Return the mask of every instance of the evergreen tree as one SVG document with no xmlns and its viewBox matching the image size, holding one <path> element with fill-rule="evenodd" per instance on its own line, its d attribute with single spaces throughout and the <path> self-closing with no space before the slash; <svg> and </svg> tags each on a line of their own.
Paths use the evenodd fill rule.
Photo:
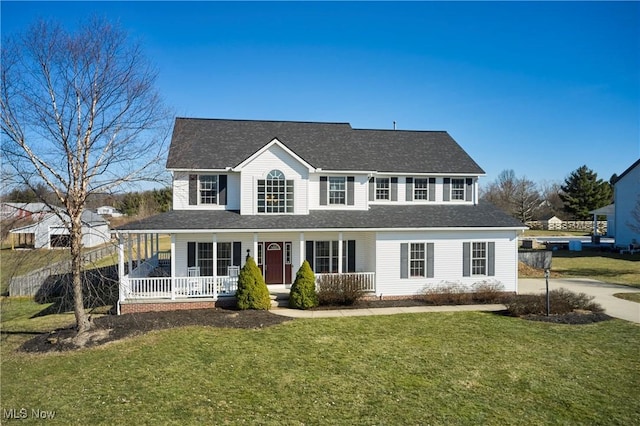
<svg viewBox="0 0 640 426">
<path fill-rule="evenodd" d="M 248 257 L 247 261 L 240 271 L 238 278 L 238 287 L 236 295 L 238 308 L 244 310 L 248 309 L 263 310 L 269 310 L 271 306 L 271 301 L 268 289 L 260 271 L 252 257 Z"/>
<path fill-rule="evenodd" d="M 289 307 L 300 309 L 308 309 L 318 306 L 318 297 L 315 288 L 315 276 L 308 262 L 305 260 L 297 272 L 295 280 L 291 288 L 289 302 Z"/>
<path fill-rule="evenodd" d="M 574 218 L 578 220 L 589 220 L 592 216 L 589 211 L 608 205 L 612 202 L 612 189 L 609 183 L 597 178 L 597 173 L 590 170 L 585 164 L 569 175 L 565 180 L 564 184 L 561 188 L 562 192 L 560 196 L 564 203 L 566 212 Z"/>
</svg>

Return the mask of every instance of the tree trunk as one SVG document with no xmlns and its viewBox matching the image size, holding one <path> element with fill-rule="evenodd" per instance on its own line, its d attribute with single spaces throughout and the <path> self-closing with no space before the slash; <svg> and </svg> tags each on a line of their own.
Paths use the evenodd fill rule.
<svg viewBox="0 0 640 426">
<path fill-rule="evenodd" d="M 71 219 L 70 239 L 72 274 L 72 281 L 74 308 L 74 312 L 79 335 L 88 331 L 91 326 L 88 317 L 84 308 L 84 304 L 82 278 L 83 261 L 82 256 L 82 232 L 81 213 L 74 215 Z"/>
</svg>

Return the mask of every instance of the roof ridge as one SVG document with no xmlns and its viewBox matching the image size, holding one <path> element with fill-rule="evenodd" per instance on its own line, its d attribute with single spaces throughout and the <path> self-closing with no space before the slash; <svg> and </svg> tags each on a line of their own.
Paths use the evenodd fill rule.
<svg viewBox="0 0 640 426">
<path fill-rule="evenodd" d="M 190 117 L 180 117 L 176 116 L 176 120 L 180 119 L 183 120 L 191 120 L 214 121 L 220 121 L 243 122 L 270 123 L 282 123 L 305 124 L 315 124 L 338 125 L 348 125 L 353 129 L 349 122 L 308 121 L 288 120 L 276 120 L 254 119 L 248 119 L 214 118 Z"/>
</svg>

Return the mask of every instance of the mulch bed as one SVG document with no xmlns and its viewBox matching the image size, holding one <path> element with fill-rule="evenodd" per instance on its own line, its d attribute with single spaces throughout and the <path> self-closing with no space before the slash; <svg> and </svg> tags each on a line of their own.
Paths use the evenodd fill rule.
<svg viewBox="0 0 640 426">
<path fill-rule="evenodd" d="M 548 316 L 544 315 L 528 315 L 521 317 L 527 320 L 536 321 L 547 322 L 561 324 L 570 324 L 575 325 L 590 324 L 613 319 L 611 316 L 601 312 L 573 312 L 561 315 L 552 315 Z"/>
<path fill-rule="evenodd" d="M 203 326 L 227 328 L 255 329 L 279 324 L 292 320 L 290 318 L 274 314 L 267 311 L 247 310 L 243 311 L 218 308 L 214 309 L 205 309 L 142 313 L 119 315 L 106 315 L 95 319 L 93 331 L 82 347 L 91 347 L 157 330 L 186 326 Z M 39 353 L 74 350 L 79 347 L 71 341 L 76 334 L 74 327 L 70 327 L 38 335 L 24 343 L 19 349 L 24 352 Z M 561 324 L 588 324 L 613 319 L 604 313 L 581 312 L 572 312 L 564 315 L 532 315 L 522 316 L 524 320 L 551 322 Z M 324 306 L 315 308 L 319 310 L 336 309 L 347 309 L 391 307 L 423 306 L 428 304 L 419 299 L 406 299 L 402 300 L 363 300 L 348 306 Z M 500 311 L 495 314 L 509 315 L 508 311 Z"/>
<path fill-rule="evenodd" d="M 128 337 L 144 334 L 150 331 L 187 326 L 207 326 L 211 327 L 253 329 L 276 325 L 292 319 L 274 314 L 267 311 L 248 310 L 240 311 L 217 308 L 160 312 L 150 312 L 120 315 L 107 315 L 95 319 L 93 331 L 83 346 L 88 347 L 96 346 Z M 45 352 L 74 350 L 79 347 L 70 340 L 77 334 L 74 327 L 70 327 L 39 335 L 24 343 L 19 349 L 25 352 Z"/>
</svg>

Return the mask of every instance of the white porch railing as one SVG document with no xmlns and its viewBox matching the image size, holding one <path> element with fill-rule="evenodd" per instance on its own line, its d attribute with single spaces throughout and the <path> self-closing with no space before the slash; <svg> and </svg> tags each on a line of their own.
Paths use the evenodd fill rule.
<svg viewBox="0 0 640 426">
<path fill-rule="evenodd" d="M 375 272 L 355 272 L 353 273 L 336 273 L 316 274 L 316 289 L 320 291 L 320 286 L 323 281 L 332 280 L 337 280 L 334 282 L 339 282 L 343 285 L 353 285 L 360 290 L 367 292 L 375 292 Z"/>
<path fill-rule="evenodd" d="M 216 277 L 214 285 L 214 277 L 209 276 L 193 277 L 146 277 L 140 278 L 125 276 L 122 282 L 124 300 L 139 299 L 177 299 L 207 297 L 216 299 L 220 296 L 234 296 L 237 290 L 237 277 L 223 276 Z"/>
</svg>

